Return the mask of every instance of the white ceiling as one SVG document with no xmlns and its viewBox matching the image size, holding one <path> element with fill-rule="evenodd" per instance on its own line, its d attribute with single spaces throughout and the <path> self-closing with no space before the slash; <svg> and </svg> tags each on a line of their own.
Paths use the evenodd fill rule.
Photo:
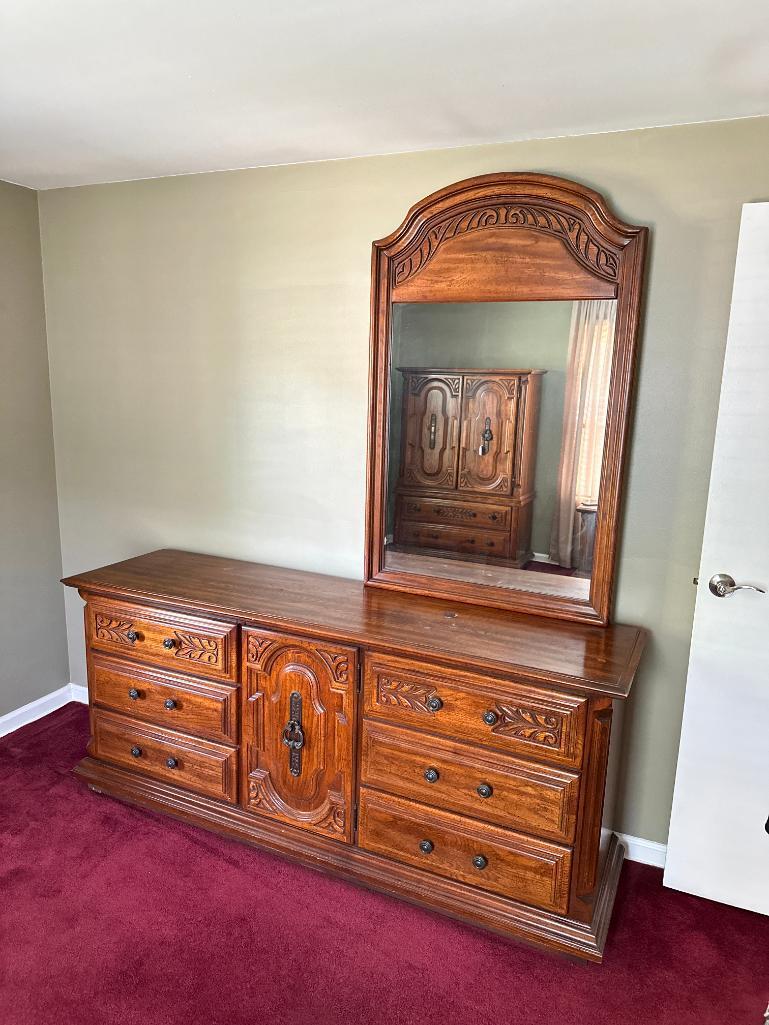
<svg viewBox="0 0 769 1025">
<path fill-rule="evenodd" d="M 260 165 L 659 125 L 769 113 L 769 1 L 759 0 L 421 0 L 4 0 L 0 4 L 0 179 L 43 188 Z"/>
</svg>

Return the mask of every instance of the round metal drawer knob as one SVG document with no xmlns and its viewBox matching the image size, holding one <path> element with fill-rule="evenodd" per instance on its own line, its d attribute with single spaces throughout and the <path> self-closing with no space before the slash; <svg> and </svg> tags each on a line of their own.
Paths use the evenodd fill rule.
<svg viewBox="0 0 769 1025">
<path fill-rule="evenodd" d="M 166 761 L 166 766 L 170 769 L 175 769 L 178 765 L 178 760 L 173 757 L 169 757 Z"/>
<path fill-rule="evenodd" d="M 424 854 L 430 854 L 434 849 L 434 845 L 432 841 L 425 839 L 420 842 L 419 847 L 420 851 Z"/>
<path fill-rule="evenodd" d="M 443 705 L 443 701 L 439 697 L 435 696 L 429 699 L 426 704 L 428 709 L 432 712 L 436 712 L 442 709 Z"/>
<path fill-rule="evenodd" d="M 169 698 L 164 701 L 164 705 L 165 709 L 170 710 L 174 710 L 177 706 L 177 702 L 173 699 Z"/>
<path fill-rule="evenodd" d="M 138 746 L 134 745 L 131 749 L 131 755 L 136 758 L 139 758 L 142 754 L 142 749 Z"/>
<path fill-rule="evenodd" d="M 141 696 L 139 690 L 135 688 L 130 688 L 128 692 L 129 699 L 136 700 Z"/>
<path fill-rule="evenodd" d="M 434 783 L 438 781 L 439 777 L 439 771 L 433 767 L 429 767 L 429 768 L 425 770 L 424 775 L 425 780 L 429 783 Z"/>
<path fill-rule="evenodd" d="M 477 855 L 473 857 L 473 866 L 478 870 L 484 870 L 488 864 L 488 860 L 485 856 L 481 855 Z"/>
<path fill-rule="evenodd" d="M 487 725 L 492 726 L 496 724 L 498 720 L 498 714 L 492 710 L 488 710 L 483 713 L 483 720 Z"/>
<path fill-rule="evenodd" d="M 128 641 L 133 644 L 138 640 L 138 632 L 134 630 L 129 630 L 126 634 Z"/>
<path fill-rule="evenodd" d="M 480 797 L 486 799 L 491 797 L 493 793 L 493 788 L 490 784 L 482 783 L 477 788 L 477 792 Z"/>
<path fill-rule="evenodd" d="M 170 638 L 165 638 L 162 643 L 165 649 L 170 650 L 175 647 L 175 643 L 174 639 Z"/>
</svg>

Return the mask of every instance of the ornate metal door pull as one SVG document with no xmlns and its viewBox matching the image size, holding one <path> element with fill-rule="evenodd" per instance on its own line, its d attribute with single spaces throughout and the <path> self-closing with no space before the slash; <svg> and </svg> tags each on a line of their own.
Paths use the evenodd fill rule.
<svg viewBox="0 0 769 1025">
<path fill-rule="evenodd" d="M 477 453 L 482 456 L 487 454 L 489 450 L 489 445 L 493 438 L 493 434 L 491 430 L 491 421 L 490 417 L 485 417 L 485 426 L 481 436 L 482 442 Z"/>
<path fill-rule="evenodd" d="M 283 730 L 282 741 L 289 749 L 289 766 L 291 774 L 297 778 L 301 773 L 302 763 L 301 751 L 305 742 L 305 738 L 302 728 L 302 696 L 297 692 L 292 692 L 290 696 L 290 718 Z"/>
</svg>

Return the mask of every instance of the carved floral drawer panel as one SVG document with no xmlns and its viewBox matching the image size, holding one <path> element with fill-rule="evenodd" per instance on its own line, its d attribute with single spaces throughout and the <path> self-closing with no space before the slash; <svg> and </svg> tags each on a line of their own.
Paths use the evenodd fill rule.
<svg viewBox="0 0 769 1025">
<path fill-rule="evenodd" d="M 506 827 L 567 843 L 574 840 L 579 790 L 579 775 L 575 772 L 538 765 L 433 736 L 426 736 L 378 722 L 364 721 L 361 751 L 361 783 L 371 787 Z"/>
<path fill-rule="evenodd" d="M 237 680 L 237 628 L 234 624 L 122 602 L 90 599 L 86 607 L 86 630 L 88 643 L 91 647 L 140 661 L 161 665 L 179 672 L 233 681 Z"/>
<path fill-rule="evenodd" d="M 148 667 L 94 653 L 92 657 L 89 681 L 91 700 L 96 704 L 133 717 L 152 721 L 162 726 L 179 730 L 217 741 L 238 744 L 238 688 L 231 685 L 197 678 Z"/>
<path fill-rule="evenodd" d="M 402 799 L 364 788 L 361 792 L 360 815 L 360 844 L 363 848 L 451 879 L 497 893 L 560 914 L 567 909 L 572 854 L 571 849 L 542 841 Z"/>
<path fill-rule="evenodd" d="M 581 766 L 587 702 L 584 698 L 563 692 L 488 678 L 390 656 L 375 654 L 366 657 L 364 676 L 364 715 L 501 750 L 510 754 L 577 767 Z"/>
<path fill-rule="evenodd" d="M 237 749 L 186 735 L 154 725 L 133 720 L 101 710 L 94 710 L 92 718 L 93 736 L 91 753 L 96 757 L 124 768 L 145 774 L 229 803 L 237 801 Z"/>
<path fill-rule="evenodd" d="M 478 502 L 463 502 L 434 498 L 427 498 L 417 495 L 402 494 L 398 500 L 398 520 L 417 521 L 426 524 L 437 524 L 479 528 L 494 530 L 509 530 L 511 523 L 511 506 Z"/>
</svg>

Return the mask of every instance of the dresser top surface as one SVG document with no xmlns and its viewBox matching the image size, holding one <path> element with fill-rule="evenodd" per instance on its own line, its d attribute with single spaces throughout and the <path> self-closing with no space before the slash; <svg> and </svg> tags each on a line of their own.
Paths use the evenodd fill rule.
<svg viewBox="0 0 769 1025">
<path fill-rule="evenodd" d="M 513 674 L 517 671 L 546 682 L 555 682 L 614 697 L 625 697 L 630 690 L 647 634 L 642 628 L 620 625 L 605 627 L 579 624 L 376 589 L 368 589 L 359 581 L 190 552 L 164 549 L 64 579 L 65 584 L 85 592 L 156 603 L 190 611 L 203 612 L 251 624 L 326 637 L 378 650 L 431 658 L 470 670 Z"/>
</svg>

